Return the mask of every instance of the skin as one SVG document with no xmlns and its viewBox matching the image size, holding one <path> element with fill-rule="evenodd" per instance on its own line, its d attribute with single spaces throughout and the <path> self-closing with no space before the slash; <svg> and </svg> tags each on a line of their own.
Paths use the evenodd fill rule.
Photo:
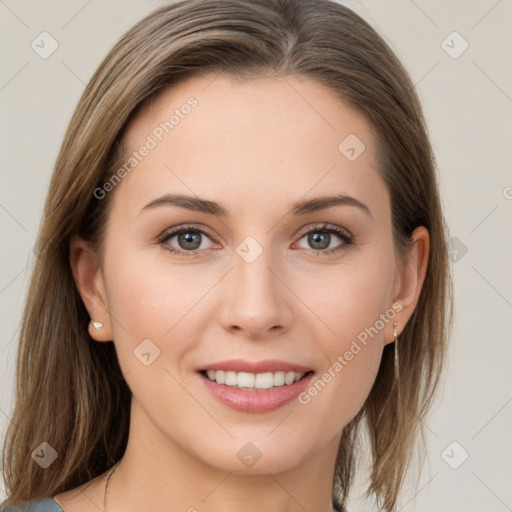
<svg viewBox="0 0 512 512">
<path fill-rule="evenodd" d="M 406 261 L 397 264 L 392 240 L 390 198 L 375 161 L 372 128 L 367 119 L 320 84 L 296 75 L 277 79 L 270 76 L 242 82 L 224 75 L 191 78 L 158 96 L 131 124 L 125 138 L 130 153 L 140 147 L 156 127 L 193 95 L 199 103 L 115 188 L 100 258 L 79 236 L 71 240 L 70 254 L 74 278 L 92 320 L 103 322 L 102 329 L 89 328 L 93 340 L 114 343 L 123 373 L 133 393 L 129 441 L 125 456 L 110 482 L 108 512 L 198 510 L 202 512 L 331 510 L 331 489 L 337 449 L 342 430 L 362 406 L 374 382 L 384 345 L 394 341 L 393 321 L 401 332 L 416 306 L 425 275 L 428 252 L 428 231 L 420 226 L 413 234 L 413 246 Z M 249 360 L 280 359 L 311 367 L 320 377 L 365 329 L 373 325 L 395 302 L 402 305 L 401 311 L 306 405 L 294 400 L 276 410 L 259 414 L 234 411 L 211 396 L 196 372 L 198 366 L 225 359 L 244 358 Z M 66 512 L 102 511 L 106 474 L 77 488 L 55 496 Z M 169 205 L 140 210 L 164 193 L 186 194 L 217 201 L 230 213 L 222 217 Z M 165 246 L 186 251 L 176 237 L 164 243 L 157 242 L 162 232 L 191 222 L 205 229 L 198 256 L 182 256 L 169 252 Z M 370 213 L 351 205 L 339 205 L 300 216 L 289 213 L 294 202 L 332 194 L 347 194 L 368 206 Z M 340 251 L 322 255 L 304 234 L 319 222 L 341 227 L 354 235 L 350 245 L 333 233 L 325 244 Z M 337 148 L 349 134 L 356 134 L 367 148 L 355 161 L 349 161 Z M 235 250 L 246 237 L 251 235 L 264 250 L 256 260 L 248 264 Z M 161 354 L 147 367 L 132 353 L 143 339 L 151 339 Z M 261 459 L 248 469 L 236 455 L 248 441 L 261 451 Z"/>
</svg>

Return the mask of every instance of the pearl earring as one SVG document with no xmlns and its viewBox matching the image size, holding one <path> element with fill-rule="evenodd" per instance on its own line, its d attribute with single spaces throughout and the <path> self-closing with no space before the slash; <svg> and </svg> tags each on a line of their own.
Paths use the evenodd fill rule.
<svg viewBox="0 0 512 512">
<path fill-rule="evenodd" d="M 93 323 L 93 327 L 98 330 L 99 329 L 103 327 L 103 324 L 101 322 L 95 321 Z"/>
</svg>

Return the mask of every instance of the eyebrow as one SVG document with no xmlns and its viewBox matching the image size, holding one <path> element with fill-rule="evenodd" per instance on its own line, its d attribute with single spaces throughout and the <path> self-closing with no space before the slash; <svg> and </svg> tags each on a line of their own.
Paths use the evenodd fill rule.
<svg viewBox="0 0 512 512">
<path fill-rule="evenodd" d="M 161 206 L 176 206 L 190 210 L 222 217 L 228 216 L 229 212 L 217 202 L 204 199 L 197 197 L 180 194 L 166 194 L 153 200 L 143 207 L 140 213 Z M 291 211 L 292 215 L 304 215 L 329 208 L 337 205 L 357 207 L 372 218 L 371 212 L 368 206 L 352 196 L 340 195 L 318 197 L 310 200 L 301 200 L 293 205 Z"/>
</svg>

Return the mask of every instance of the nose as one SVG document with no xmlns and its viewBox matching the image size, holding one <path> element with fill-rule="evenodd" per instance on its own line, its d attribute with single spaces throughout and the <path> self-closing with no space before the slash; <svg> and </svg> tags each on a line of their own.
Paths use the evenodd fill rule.
<svg viewBox="0 0 512 512">
<path fill-rule="evenodd" d="M 235 253 L 233 257 L 233 268 L 223 281 L 222 291 L 222 304 L 220 309 L 219 318 L 224 328 L 232 333 L 242 335 L 252 339 L 269 337 L 279 335 L 287 331 L 292 324 L 292 310 L 290 301 L 293 295 L 283 282 L 285 277 L 272 263 L 269 251 L 265 250 L 256 260 L 249 263 Z"/>
</svg>

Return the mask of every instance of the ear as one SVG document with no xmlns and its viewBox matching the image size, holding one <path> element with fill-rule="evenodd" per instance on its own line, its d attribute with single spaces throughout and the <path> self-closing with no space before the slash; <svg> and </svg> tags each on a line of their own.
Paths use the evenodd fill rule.
<svg viewBox="0 0 512 512">
<path fill-rule="evenodd" d="M 412 315 L 417 305 L 426 274 L 429 254 L 429 232 L 425 227 L 421 226 L 415 229 L 411 236 L 412 246 L 401 268 L 398 273 L 395 285 L 393 307 L 397 313 L 393 321 L 389 323 L 390 327 L 389 331 L 385 337 L 385 344 L 393 342 L 395 339 L 393 332 L 394 321 L 397 323 L 396 331 L 398 336 Z"/>
<path fill-rule="evenodd" d="M 70 262 L 73 276 L 78 290 L 91 319 L 89 326 L 89 334 L 94 340 L 102 342 L 111 341 L 113 338 L 108 304 L 102 272 L 97 262 L 96 254 L 90 245 L 79 236 L 73 236 L 70 241 Z M 102 324 L 101 328 L 97 328 L 92 324 L 98 322 Z"/>
</svg>

